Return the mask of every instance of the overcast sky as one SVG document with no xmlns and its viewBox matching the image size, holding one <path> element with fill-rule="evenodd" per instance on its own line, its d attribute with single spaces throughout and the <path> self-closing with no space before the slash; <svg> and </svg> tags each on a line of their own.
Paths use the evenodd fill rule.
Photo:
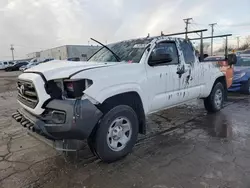
<svg viewBox="0 0 250 188">
<path fill-rule="evenodd" d="M 207 0 L 205 1 L 199 0 L 103 0 L 0 0 L 0 59 L 11 59 L 10 44 L 14 44 L 16 58 L 25 57 L 27 53 L 66 44 L 88 44 L 89 38 L 92 37 L 104 42 L 110 42 L 137 37 L 147 36 L 147 32 L 153 35 L 159 35 L 161 30 L 165 33 L 184 31 L 185 26 L 182 18 L 193 17 L 193 24 L 191 24 L 190 29 L 207 28 L 209 23 L 217 22 L 218 24 L 215 28 L 215 34 L 222 34 L 226 32 L 233 33 L 235 37 L 239 35 L 243 36 L 250 35 L 250 0 Z M 230 41 L 235 42 L 233 37 Z"/>
</svg>

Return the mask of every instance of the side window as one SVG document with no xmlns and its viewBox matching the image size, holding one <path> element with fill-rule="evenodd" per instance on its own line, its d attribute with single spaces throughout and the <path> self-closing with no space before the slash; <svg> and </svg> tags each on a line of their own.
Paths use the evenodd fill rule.
<svg viewBox="0 0 250 188">
<path fill-rule="evenodd" d="M 183 52 L 185 63 L 188 64 L 194 63 L 195 59 L 194 54 L 194 50 L 193 46 L 189 42 L 185 40 L 186 41 L 183 41 L 180 43 L 182 52 Z"/>
<path fill-rule="evenodd" d="M 175 43 L 173 42 L 162 42 L 157 44 L 151 53 L 150 57 L 149 58 L 149 65 L 153 66 L 158 65 L 159 65 L 178 64 L 179 62 L 177 48 Z"/>
<path fill-rule="evenodd" d="M 7 65 L 7 62 L 4 62 L 4 65 Z"/>
</svg>

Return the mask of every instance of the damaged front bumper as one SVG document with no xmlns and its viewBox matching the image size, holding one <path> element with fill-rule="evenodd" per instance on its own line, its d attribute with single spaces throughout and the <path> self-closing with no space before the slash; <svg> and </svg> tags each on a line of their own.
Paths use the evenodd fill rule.
<svg viewBox="0 0 250 188">
<path fill-rule="evenodd" d="M 23 108 L 20 109 L 15 113 L 11 116 L 17 121 L 20 122 L 22 126 L 27 128 L 34 132 L 47 138 L 51 140 L 63 140 L 70 139 L 79 140 L 83 140 L 89 137 L 102 115 L 102 112 L 93 104 L 87 99 L 81 100 L 55 100 L 50 101 L 45 107 L 45 112 L 41 115 L 38 116 L 31 113 Z"/>
</svg>

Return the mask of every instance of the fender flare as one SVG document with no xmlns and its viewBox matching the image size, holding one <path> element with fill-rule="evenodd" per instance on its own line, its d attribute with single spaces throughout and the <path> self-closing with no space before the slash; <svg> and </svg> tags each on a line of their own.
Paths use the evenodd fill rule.
<svg viewBox="0 0 250 188">
<path fill-rule="evenodd" d="M 126 83 L 124 84 L 114 85 L 104 88 L 98 92 L 94 95 L 90 90 L 86 90 L 85 93 L 100 103 L 102 103 L 107 99 L 113 96 L 124 93 L 130 92 L 134 92 L 138 93 L 138 94 L 141 99 L 145 115 L 148 111 L 148 106 L 149 106 L 147 102 L 148 101 L 145 94 L 143 94 L 143 92 L 140 86 L 136 83 Z"/>
<path fill-rule="evenodd" d="M 210 87 L 209 93 L 205 98 L 209 96 L 211 94 L 212 90 L 216 83 L 220 81 L 222 79 L 223 79 L 223 83 L 222 83 L 224 87 L 226 92 L 227 92 L 227 84 L 226 80 L 227 82 L 226 77 L 225 75 L 221 75 L 217 77 L 216 77 L 211 88 Z M 225 97 L 226 99 L 227 97 L 227 93 Z"/>
</svg>

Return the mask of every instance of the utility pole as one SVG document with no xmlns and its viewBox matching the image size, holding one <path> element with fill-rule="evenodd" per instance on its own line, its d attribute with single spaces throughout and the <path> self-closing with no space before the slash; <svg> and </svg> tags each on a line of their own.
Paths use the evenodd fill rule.
<svg viewBox="0 0 250 188">
<path fill-rule="evenodd" d="M 190 23 L 191 20 L 193 20 L 193 18 L 185 18 L 187 19 L 183 19 L 186 25 L 185 29 L 186 33 L 185 38 L 188 39 L 187 33 L 188 31 L 188 27 Z"/>
<path fill-rule="evenodd" d="M 12 59 L 14 62 L 14 48 L 12 44 L 11 43 L 11 48 L 10 49 L 12 52 Z"/>
<path fill-rule="evenodd" d="M 211 57 L 213 54 L 213 38 L 214 30 L 214 26 L 218 23 L 213 23 L 208 25 L 211 26 L 211 37 L 212 35 L 211 42 Z"/>
<path fill-rule="evenodd" d="M 237 47 L 239 50 L 240 44 L 240 37 L 239 36 L 235 38 L 237 38 Z"/>
<path fill-rule="evenodd" d="M 228 37 L 226 37 L 225 42 L 225 56 L 227 59 L 228 55 Z"/>
</svg>

